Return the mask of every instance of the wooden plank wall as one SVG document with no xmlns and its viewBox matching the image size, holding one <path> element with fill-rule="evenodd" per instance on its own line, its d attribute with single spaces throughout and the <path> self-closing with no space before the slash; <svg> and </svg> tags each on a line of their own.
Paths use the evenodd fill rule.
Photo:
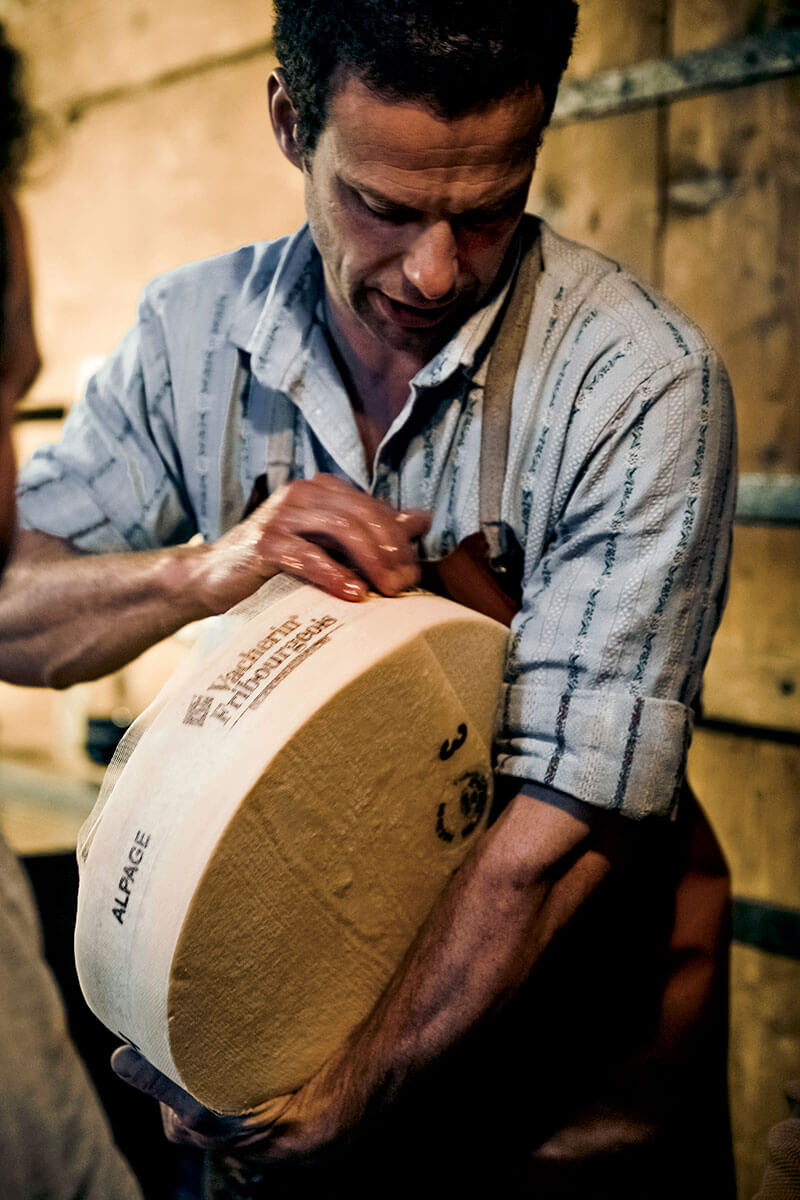
<svg viewBox="0 0 800 1200">
<path fill-rule="evenodd" d="M 265 107 L 270 21 L 268 0 L 36 0 L 0 0 L 0 15 L 30 58 L 30 87 L 42 116 L 24 203 L 30 226 L 45 367 L 29 404 L 69 403 L 89 358 L 107 353 L 131 319 L 142 282 L 174 264 L 292 229 L 302 220 L 301 178 L 284 163 L 273 144 Z M 738 402 L 742 471 L 800 472 L 795 356 L 800 321 L 800 129 L 797 118 L 800 80 L 790 78 L 551 130 L 546 137 L 529 204 L 563 232 L 624 261 L 698 320 L 721 350 L 731 371 Z M 730 602 L 709 665 L 704 707 L 709 717 L 747 727 L 744 737 L 723 728 L 698 730 L 691 753 L 691 775 L 730 857 L 737 895 L 800 909 L 798 748 L 768 733 L 800 728 L 796 589 L 800 530 L 737 529 Z M 782 1084 L 800 1073 L 800 963 L 741 945 L 734 950 L 731 1075 L 740 1196 L 752 1197 L 763 1169 L 765 1131 L 783 1115 Z M 702 48 L 800 22 L 794 0 L 582 0 L 580 33 L 571 70 L 573 76 Z M 64 698 L 0 687 L 0 753 L 80 770 L 79 729 L 87 710 L 120 698 L 120 683 L 76 689 Z M 122 694 L 133 709 L 141 706 L 181 653 L 169 642 L 123 673 Z M 26 447 L 43 436 L 44 426 L 22 428 Z"/>
<path fill-rule="evenodd" d="M 529 207 L 545 214 L 560 231 L 624 261 L 665 292 L 702 325 L 726 359 L 737 398 L 741 472 L 800 472 L 796 355 L 800 328 L 800 80 L 789 78 L 557 129 L 546 136 Z M 800 642 L 797 637 L 800 530 L 737 527 L 730 598 L 706 674 L 705 716 L 745 727 L 744 734 L 699 728 L 690 755 L 690 777 L 712 818 L 732 868 L 735 895 L 800 910 L 800 749 L 769 731 L 800 731 Z M 800 1074 L 800 962 L 737 944 L 732 959 L 731 1089 L 739 1194 L 743 1200 L 756 1192 L 764 1164 L 766 1132 L 786 1114 L 783 1085 Z M 651 0 L 647 3 L 583 0 L 580 38 L 571 71 L 578 77 L 641 60 L 708 48 L 743 36 L 798 24 L 797 4 L 749 0 Z"/>
</svg>

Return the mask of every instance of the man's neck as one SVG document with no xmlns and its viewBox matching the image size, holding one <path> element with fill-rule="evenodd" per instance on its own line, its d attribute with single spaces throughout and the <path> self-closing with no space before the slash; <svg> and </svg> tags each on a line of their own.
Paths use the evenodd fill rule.
<svg viewBox="0 0 800 1200">
<path fill-rule="evenodd" d="M 388 430 L 407 402 L 411 381 L 432 355 L 406 352 L 387 346 L 353 321 L 341 320 L 326 294 L 325 307 L 327 328 L 331 350 L 347 390 L 365 449 L 368 465 L 372 463 L 375 451 Z"/>
</svg>

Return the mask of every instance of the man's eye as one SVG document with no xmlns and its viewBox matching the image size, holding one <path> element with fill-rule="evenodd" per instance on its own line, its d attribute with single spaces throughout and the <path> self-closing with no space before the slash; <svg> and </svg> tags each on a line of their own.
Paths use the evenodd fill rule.
<svg viewBox="0 0 800 1200">
<path fill-rule="evenodd" d="M 370 214 L 380 220 L 395 224 L 399 224 L 407 222 L 413 219 L 413 214 L 410 210 L 389 208 L 382 208 L 369 203 L 362 198 L 362 203 Z"/>
<path fill-rule="evenodd" d="M 489 211 L 478 211 L 470 213 L 464 213 L 457 218 L 457 222 L 460 227 L 470 230 L 479 230 L 499 224 L 513 215 L 511 206 L 505 206 L 501 209 Z"/>
<path fill-rule="evenodd" d="M 497 223 L 501 218 L 497 215 L 479 215 L 467 215 L 458 218 L 458 226 L 464 229 L 471 230 L 480 230 Z"/>
</svg>

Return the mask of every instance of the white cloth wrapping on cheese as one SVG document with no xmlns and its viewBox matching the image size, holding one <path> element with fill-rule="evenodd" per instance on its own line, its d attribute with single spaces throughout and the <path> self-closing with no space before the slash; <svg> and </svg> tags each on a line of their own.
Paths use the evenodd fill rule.
<svg viewBox="0 0 800 1200">
<path fill-rule="evenodd" d="M 286 577 L 277 577 L 224 617 L 123 739 L 79 840 L 80 884 L 76 933 L 77 968 L 86 1000 L 97 1016 L 174 1081 L 216 1112 L 238 1112 L 301 1086 L 371 1010 L 444 886 L 486 824 L 492 793 L 492 743 L 507 641 L 505 627 L 448 600 L 422 592 L 349 604 Z"/>
</svg>

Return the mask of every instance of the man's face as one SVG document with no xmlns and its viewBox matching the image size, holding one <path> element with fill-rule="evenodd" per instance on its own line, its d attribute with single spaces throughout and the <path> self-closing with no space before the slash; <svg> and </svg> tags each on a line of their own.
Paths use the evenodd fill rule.
<svg viewBox="0 0 800 1200">
<path fill-rule="evenodd" d="M 327 297 L 334 320 L 356 351 L 368 341 L 425 359 L 438 350 L 487 294 L 498 275 L 524 209 L 540 136 L 544 100 L 538 88 L 505 98 L 476 113 L 445 121 L 421 103 L 384 101 L 351 74 L 333 94 L 327 121 L 309 163 L 303 165 L 306 182 L 306 209 L 311 232 L 323 260 Z"/>
<path fill-rule="evenodd" d="M 32 321 L 30 286 L 22 223 L 13 197 L 7 189 L 0 187 L 0 236 L 4 239 L 7 257 L 5 290 L 2 299 L 2 341 L 0 345 L 0 575 L 12 549 L 16 526 L 15 497 L 15 462 L 11 433 L 14 407 L 31 385 L 39 367 L 39 356 Z"/>
</svg>

